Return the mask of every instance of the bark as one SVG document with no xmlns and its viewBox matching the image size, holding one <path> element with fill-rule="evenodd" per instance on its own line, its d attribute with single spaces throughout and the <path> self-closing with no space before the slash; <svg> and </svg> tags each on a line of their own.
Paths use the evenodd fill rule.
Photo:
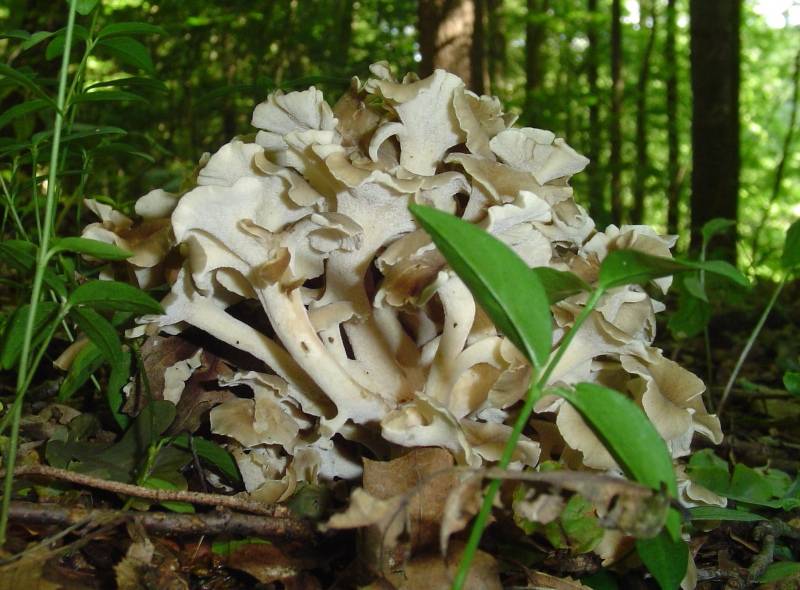
<svg viewBox="0 0 800 590">
<path fill-rule="evenodd" d="M 610 147 L 609 165 L 610 169 L 611 211 L 612 221 L 619 224 L 623 222 L 622 179 L 622 134 L 621 125 L 624 82 L 622 75 L 622 41 L 621 18 L 621 0 L 612 0 L 611 11 L 611 70 L 612 86 L 611 109 L 609 121 Z"/>
<path fill-rule="evenodd" d="M 598 80 L 599 58 L 599 47 L 597 19 L 599 15 L 597 4 L 597 0 L 588 0 L 587 7 L 590 19 L 587 32 L 588 44 L 585 63 L 587 80 L 589 88 L 589 127 L 588 150 L 587 156 L 591 162 L 587 170 L 589 189 L 589 210 L 599 227 L 603 227 L 606 223 L 608 216 L 605 205 L 602 168 L 600 163 L 601 141 L 600 108 L 600 101 Z"/>
<path fill-rule="evenodd" d="M 710 219 L 720 217 L 737 220 L 740 160 L 739 143 L 740 18 L 741 12 L 741 0 L 690 0 L 691 36 L 691 77 L 693 97 L 692 128 L 692 166 L 691 223 L 693 248 L 700 245 L 700 229 Z M 732 231 L 719 238 L 720 254 L 729 260 L 736 260 L 736 226 Z"/>
<path fill-rule="evenodd" d="M 667 69 L 666 82 L 667 145 L 668 155 L 667 174 L 668 178 L 667 199 L 667 230 L 669 234 L 678 234 L 679 226 L 679 207 L 682 179 L 680 164 L 678 118 L 678 71 L 676 49 L 677 12 L 676 7 L 676 0 L 668 0 L 666 18 L 666 30 L 665 63 Z"/>
<path fill-rule="evenodd" d="M 352 29 L 354 9 L 354 0 L 338 0 L 337 5 L 338 12 L 334 27 L 335 33 L 333 46 L 335 49 L 335 53 L 332 57 L 332 61 L 337 69 L 338 74 L 347 74 L 349 51 L 351 46 L 352 36 Z"/>
<path fill-rule="evenodd" d="M 476 12 L 481 11 L 481 7 L 476 8 L 476 3 L 483 0 L 418 0 L 418 27 L 421 57 L 420 74 L 423 77 L 430 75 L 434 69 L 441 68 L 460 76 L 464 81 L 468 88 L 478 91 L 484 85 L 486 64 L 483 51 L 473 48 L 476 29 L 482 29 L 482 23 L 476 23 Z M 473 76 L 473 71 L 481 71 L 481 76 Z M 478 58 L 481 63 L 472 65 L 473 60 Z M 477 36 L 482 37 L 482 30 Z"/>
<path fill-rule="evenodd" d="M 526 33 L 525 58 L 526 86 L 526 110 L 530 113 L 535 109 L 537 93 L 541 87 L 545 70 L 542 49 L 546 36 L 546 29 L 545 25 L 546 13 L 549 8 L 550 0 L 527 0 Z"/>
<path fill-rule="evenodd" d="M 80 506 L 65 506 L 54 504 L 38 504 L 30 502 L 12 502 L 9 511 L 9 521 L 26 525 L 53 526 L 63 528 L 84 523 L 107 523 L 137 521 L 150 533 L 181 536 L 220 535 L 253 536 L 309 543 L 313 543 L 316 536 L 311 524 L 288 515 L 280 517 L 260 516 L 223 511 L 193 514 L 179 514 L 163 512 L 139 512 L 91 508 Z"/>
<path fill-rule="evenodd" d="M 472 0 L 474 5 L 475 14 L 472 35 L 472 41 L 470 51 L 470 70 L 471 89 L 475 92 L 480 95 L 487 93 L 490 86 L 489 74 L 487 65 L 486 24 L 486 17 L 487 0 Z"/>
<path fill-rule="evenodd" d="M 636 138 L 636 169 L 633 192 L 633 207 L 631 213 L 631 222 L 635 224 L 642 224 L 650 164 L 648 152 L 647 117 L 647 94 L 650 74 L 652 53 L 655 41 L 657 28 L 657 11 L 655 2 L 651 0 L 649 14 L 645 12 L 646 2 L 640 2 L 640 30 L 643 35 L 647 28 L 648 15 L 651 20 L 651 26 L 647 35 L 643 50 L 637 85 Z"/>
</svg>

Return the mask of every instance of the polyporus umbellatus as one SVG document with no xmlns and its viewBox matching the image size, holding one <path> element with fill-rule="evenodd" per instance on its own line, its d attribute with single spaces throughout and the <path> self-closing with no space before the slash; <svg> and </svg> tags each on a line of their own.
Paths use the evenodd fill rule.
<svg viewBox="0 0 800 590">
<path fill-rule="evenodd" d="M 190 325 L 260 360 L 261 371 L 243 370 L 220 380 L 220 386 L 248 387 L 253 397 L 229 400 L 211 410 L 211 430 L 230 439 L 249 491 L 266 501 L 288 497 L 297 482 L 359 477 L 360 461 L 351 451 L 361 445 L 374 456 L 391 457 L 393 447 L 439 446 L 450 450 L 460 464 L 475 466 L 498 460 L 532 373 L 522 356 L 494 327 L 407 210 L 411 202 L 434 206 L 478 225 L 510 246 L 529 265 L 573 271 L 591 284 L 607 252 L 625 247 L 668 257 L 674 241 L 645 226 L 612 226 L 600 233 L 585 210 L 574 201 L 569 179 L 589 162 L 549 131 L 517 127 L 496 98 L 471 94 L 458 77 L 440 70 L 422 81 L 411 75 L 396 81 L 386 64 L 375 64 L 366 83 L 357 79 L 332 109 L 317 89 L 270 95 L 253 113 L 254 143 L 235 139 L 208 158 L 197 177 L 197 186 L 178 198 L 162 192 L 146 194 L 135 208 L 158 237 L 157 246 L 131 260 L 137 277 L 146 285 L 167 255 L 162 228 L 168 223 L 184 261 L 163 303 L 165 314 L 141 321 L 173 335 Z M 654 349 L 655 314 L 664 307 L 639 286 L 624 286 L 606 293 L 553 373 L 552 383 L 598 382 L 627 393 L 641 405 L 676 457 L 686 455 L 694 432 L 720 443 L 720 422 L 703 408 L 701 381 Z M 560 434 L 569 451 L 591 469 L 615 469 L 615 462 L 578 414 L 559 398 L 542 399 L 538 419 L 554 417 L 557 428 L 536 431 Z M 86 229 L 89 236 L 130 246 L 131 222 L 95 205 L 102 222 Z M 554 305 L 554 347 L 573 323 L 587 297 L 581 293 Z M 520 440 L 513 462 L 516 467 L 537 465 L 541 451 L 534 431 Z M 245 322 L 228 311 L 248 299 L 257 303 L 259 322 Z M 657 286 L 666 291 L 670 279 L 659 279 Z"/>
</svg>

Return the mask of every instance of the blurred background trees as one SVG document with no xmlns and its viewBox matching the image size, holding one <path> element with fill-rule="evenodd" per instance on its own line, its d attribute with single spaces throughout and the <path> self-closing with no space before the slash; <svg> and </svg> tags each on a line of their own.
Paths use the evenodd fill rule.
<svg viewBox="0 0 800 590">
<path fill-rule="evenodd" d="M 738 261 L 768 273 L 789 222 L 800 213 L 800 159 L 796 147 L 800 5 L 794 0 L 232 0 L 224 4 L 197 0 L 104 0 L 96 27 L 113 22 L 142 21 L 163 27 L 165 34 L 140 37 L 152 57 L 152 65 L 143 61 L 136 91 L 147 100 L 82 105 L 81 117 L 93 123 L 126 128 L 125 148 L 98 154 L 85 191 L 123 205 L 153 187 L 179 190 L 204 151 L 212 151 L 233 136 L 251 133 L 249 121 L 253 106 L 278 87 L 287 90 L 316 84 L 333 103 L 354 74 L 366 78 L 370 62 L 387 59 L 399 73 L 444 67 L 461 75 L 475 92 L 497 94 L 527 125 L 551 129 L 593 160 L 589 170 L 575 178 L 576 193 L 602 227 L 607 223 L 648 223 L 681 236 L 680 248 L 688 248 L 691 232 L 711 217 L 738 217 Z M 59 63 L 50 38 L 24 50 L 15 31 L 53 31 L 62 26 L 66 11 L 61 2 L 7 0 L 0 10 L 0 61 L 20 71 L 35 72 L 43 85 L 52 83 Z M 0 146 L 46 128 L 50 116 L 33 112 L 0 122 Z M 104 82 L 123 76 L 119 53 L 98 51 L 87 63 L 86 79 Z M 29 97 L 24 88 L 0 82 L 0 115 Z M 7 180 L 14 170 L 4 163 L 0 172 Z M 719 243 L 731 254 L 734 240 Z"/>
</svg>

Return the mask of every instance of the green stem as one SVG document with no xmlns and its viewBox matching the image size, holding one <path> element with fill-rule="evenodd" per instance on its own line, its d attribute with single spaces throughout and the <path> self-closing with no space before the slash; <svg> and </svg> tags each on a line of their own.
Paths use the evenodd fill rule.
<svg viewBox="0 0 800 590">
<path fill-rule="evenodd" d="M 752 332 L 744 348 L 740 354 L 736 364 L 726 385 L 717 408 L 717 416 L 721 415 L 733 386 L 746 359 L 766 321 L 768 316 L 776 302 L 788 279 L 788 274 L 786 274 L 776 288 Z"/>
<path fill-rule="evenodd" d="M 500 469 L 506 469 L 510 463 L 520 437 L 524 428 L 527 424 L 536 402 L 541 398 L 543 390 L 554 370 L 577 333 L 596 305 L 604 292 L 603 288 L 599 288 L 593 292 L 572 326 L 560 343 L 555 353 L 549 360 L 543 372 L 536 382 L 532 383 L 497 466 Z M 466 545 L 451 590 L 461 590 L 466 582 L 470 567 L 476 553 L 491 512 L 494 500 L 501 486 L 501 479 L 492 479 L 485 493 L 482 505 L 473 525 Z"/>
<path fill-rule="evenodd" d="M 50 232 L 54 221 L 56 205 L 56 189 L 61 131 L 67 83 L 70 51 L 75 21 L 75 10 L 76 0 L 70 0 L 64 50 L 60 72 L 55 120 L 44 218 L 42 222 L 35 275 L 33 280 L 29 311 L 22 345 L 13 413 L 11 433 L 6 453 L 2 503 L 0 507 L 0 546 L 5 546 L 10 504 L 13 488 L 14 470 L 19 440 L 19 430 L 24 396 L 32 374 L 36 368 L 30 357 L 36 312 L 40 301 L 49 252 Z"/>
<path fill-rule="evenodd" d="M 30 241 L 29 237 L 22 223 L 17 210 L 15 200 L 10 193 L 3 177 L 0 174 L 0 185 L 2 183 L 3 193 L 7 202 L 7 212 L 11 215 L 19 233 L 22 238 L 27 241 Z"/>
</svg>

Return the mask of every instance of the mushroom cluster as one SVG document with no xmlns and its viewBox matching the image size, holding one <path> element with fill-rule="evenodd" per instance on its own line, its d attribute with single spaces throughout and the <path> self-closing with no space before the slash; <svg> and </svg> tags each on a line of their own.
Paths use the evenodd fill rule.
<svg viewBox="0 0 800 590">
<path fill-rule="evenodd" d="M 602 233 L 575 199 L 568 180 L 589 162 L 549 130 L 516 127 L 497 98 L 472 94 L 457 76 L 440 70 L 421 80 L 411 74 L 396 80 L 386 63 L 377 63 L 366 82 L 355 78 L 348 92 L 331 108 L 317 89 L 271 95 L 254 110 L 252 122 L 258 131 L 252 143 L 235 139 L 204 160 L 194 188 L 178 198 L 159 190 L 142 197 L 135 210 L 145 219 L 137 231 L 131 220 L 94 206 L 103 221 L 86 229 L 86 235 L 132 249 L 135 277 L 148 286 L 156 276 L 172 276 L 171 290 L 163 301 L 164 315 L 141 318 L 152 330 L 173 334 L 191 326 L 256 358 L 261 370 L 239 370 L 219 380 L 221 385 L 251 392 L 216 406 L 209 415 L 212 432 L 228 437 L 249 491 L 265 501 L 290 496 L 297 482 L 359 477 L 362 453 L 389 458 L 401 447 L 433 446 L 449 449 L 460 464 L 476 466 L 499 459 L 532 373 L 523 356 L 495 328 L 407 210 L 410 203 L 427 204 L 476 224 L 506 243 L 529 265 L 572 271 L 589 283 L 596 280 L 600 262 L 610 250 L 628 248 L 668 257 L 674 241 L 645 226 L 611 226 Z M 552 383 L 598 382 L 628 394 L 641 405 L 677 458 L 687 454 L 695 431 L 720 443 L 720 422 L 703 407 L 703 382 L 654 348 L 655 314 L 664 307 L 636 285 L 610 290 L 579 332 L 552 376 Z M 575 465 L 614 470 L 614 461 L 574 409 L 557 398 L 544 398 L 530 432 L 517 445 L 514 467 L 532 466 L 555 449 Z M 578 294 L 553 306 L 555 347 L 581 310 L 587 296 Z M 171 247 L 177 247 L 183 263 L 176 275 L 159 271 Z M 666 292 L 670 279 L 659 279 L 656 286 Z M 156 241 L 131 239 L 138 235 L 155 235 Z"/>
</svg>

